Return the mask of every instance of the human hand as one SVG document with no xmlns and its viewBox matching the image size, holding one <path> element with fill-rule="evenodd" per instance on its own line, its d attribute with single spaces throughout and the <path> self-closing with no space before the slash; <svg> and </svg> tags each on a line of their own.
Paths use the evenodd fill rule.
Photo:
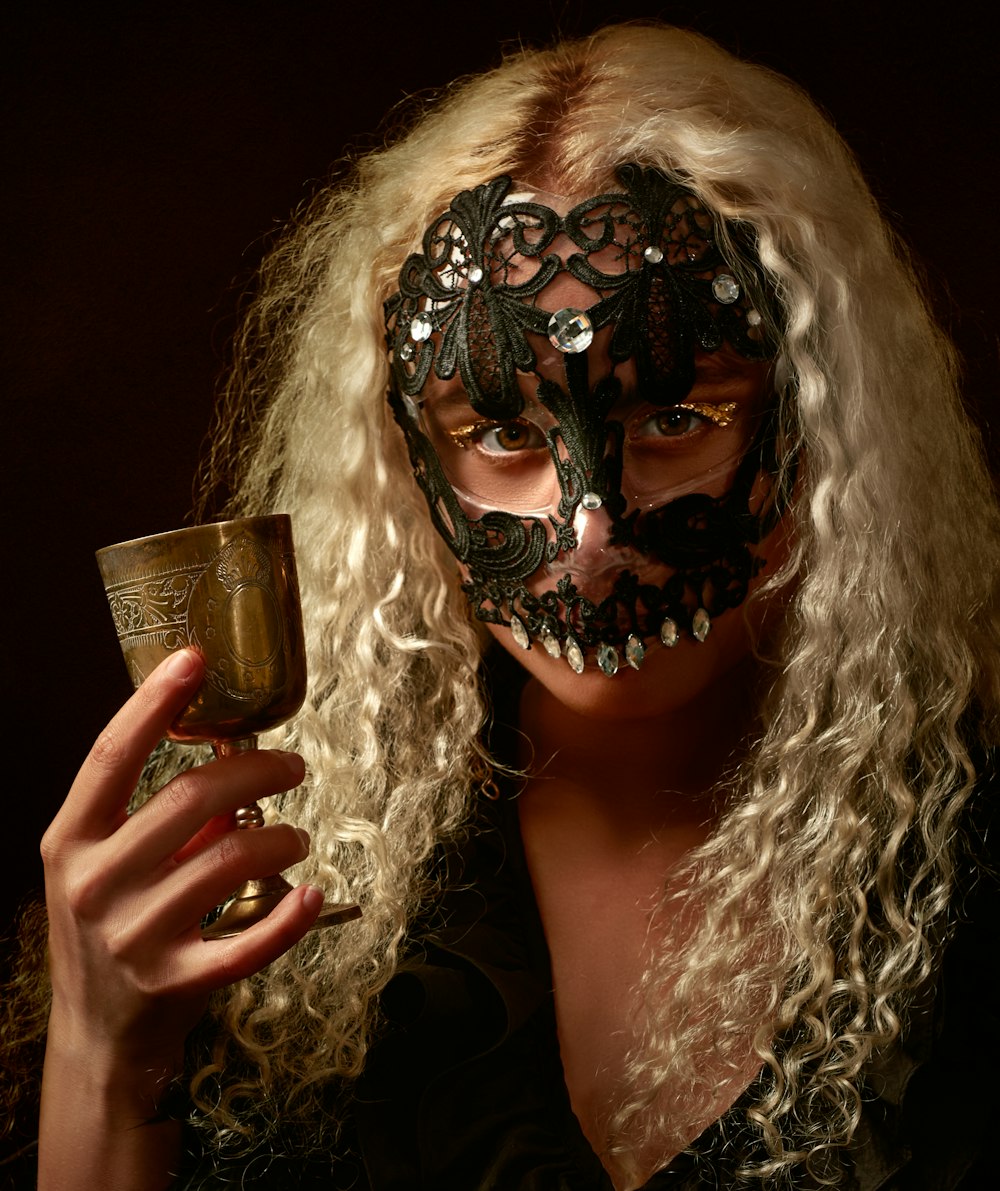
<svg viewBox="0 0 1000 1191">
<path fill-rule="evenodd" d="M 245 879 L 267 876 L 302 860 L 308 851 L 308 836 L 288 823 L 250 831 L 234 831 L 234 810 L 260 798 L 293 788 L 303 779 L 304 765 L 297 755 L 261 749 L 218 760 L 178 775 L 130 817 L 125 810 L 146 758 L 181 708 L 190 701 L 203 675 L 203 661 L 195 651 L 174 653 L 156 669 L 108 725 L 84 763 L 65 802 L 42 839 L 50 929 L 50 957 L 53 1000 L 49 1045 L 67 1054 L 82 1055 L 105 1070 L 145 1068 L 168 1075 L 181 1067 L 184 1039 L 205 1010 L 210 992 L 265 967 L 304 935 L 322 907 L 322 892 L 307 886 L 292 891 L 266 919 L 233 938 L 208 942 L 200 934 L 200 919 Z"/>
</svg>

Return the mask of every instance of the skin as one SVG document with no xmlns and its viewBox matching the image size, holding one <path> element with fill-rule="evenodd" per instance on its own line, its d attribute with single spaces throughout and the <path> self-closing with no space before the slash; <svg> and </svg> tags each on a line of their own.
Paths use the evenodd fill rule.
<svg viewBox="0 0 1000 1191">
<path fill-rule="evenodd" d="M 150 1123 L 168 1080 L 181 1069 L 185 1037 L 205 1011 L 210 993 L 265 966 L 302 937 L 322 907 L 322 892 L 309 886 L 294 890 L 266 920 L 233 939 L 208 943 L 201 939 L 198 920 L 243 880 L 281 870 L 301 860 L 309 851 L 306 834 L 285 823 L 250 832 L 233 832 L 235 810 L 249 801 L 293 788 L 303 779 L 303 762 L 296 755 L 263 750 L 213 762 L 178 777 L 131 817 L 125 809 L 146 757 L 199 685 L 204 666 L 197 652 L 182 651 L 161 664 L 109 724 L 84 763 L 65 802 L 41 842 L 49 917 L 53 998 L 44 1071 L 38 1184 L 42 1191 L 150 1190 L 169 1186 L 181 1143 L 176 1122 Z"/>
</svg>

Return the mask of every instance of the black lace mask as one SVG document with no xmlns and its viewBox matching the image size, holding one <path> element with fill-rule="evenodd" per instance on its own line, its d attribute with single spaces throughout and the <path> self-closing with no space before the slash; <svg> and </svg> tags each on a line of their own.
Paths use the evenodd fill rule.
<svg viewBox="0 0 1000 1191">
<path fill-rule="evenodd" d="M 387 339 L 392 358 L 391 405 L 436 527 L 464 568 L 466 593 L 479 620 L 507 626 L 523 649 L 537 643 L 580 673 L 590 652 L 608 675 L 624 660 L 638 669 L 650 642 L 673 646 L 683 632 L 703 642 L 714 617 L 742 602 L 762 561 L 755 549 L 779 517 L 765 481 L 775 468 L 769 401 L 745 409 L 736 402 L 688 400 L 706 389 L 701 377 L 728 360 L 766 362 L 775 356 L 778 323 L 756 260 L 752 236 L 737 223 L 726 228 L 738 267 L 724 260 L 716 243 L 719 220 L 690 190 L 655 170 L 623 165 L 616 175 L 620 187 L 573 206 L 563 214 L 513 190 L 507 176 L 461 193 L 424 234 L 422 251 L 409 256 L 399 275 L 399 290 L 386 304 Z M 597 517 L 602 528 L 587 531 L 588 563 L 582 562 L 585 519 Z M 594 579 L 594 540 L 600 533 L 598 578 Z"/>
</svg>

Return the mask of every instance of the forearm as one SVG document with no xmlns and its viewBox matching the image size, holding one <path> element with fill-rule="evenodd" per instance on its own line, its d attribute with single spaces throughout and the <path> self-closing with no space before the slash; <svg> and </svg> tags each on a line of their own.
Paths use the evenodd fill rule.
<svg viewBox="0 0 1000 1191">
<path fill-rule="evenodd" d="M 39 1140 L 39 1191 L 92 1191 L 96 1186 L 109 1191 L 163 1191 L 170 1186 L 180 1163 L 182 1140 L 180 1122 L 159 1116 L 170 1080 L 170 1069 L 117 1071 L 97 1057 L 50 1044 L 45 1061 Z"/>
</svg>

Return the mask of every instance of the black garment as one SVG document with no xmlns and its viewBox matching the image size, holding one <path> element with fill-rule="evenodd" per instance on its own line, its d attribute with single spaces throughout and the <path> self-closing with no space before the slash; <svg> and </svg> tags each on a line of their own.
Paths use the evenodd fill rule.
<svg viewBox="0 0 1000 1191">
<path fill-rule="evenodd" d="M 347 1188 L 363 1191 L 610 1191 L 611 1183 L 571 1112 L 557 1045 L 549 959 L 521 845 L 515 801 L 485 804 L 481 820 L 449 863 L 449 892 L 444 904 L 422 928 L 422 945 L 403 965 L 386 990 L 384 1006 L 389 1024 L 358 1083 L 339 1158 L 318 1162 L 273 1155 L 255 1160 L 238 1178 L 193 1185 L 269 1188 Z M 987 1128 L 996 1115 L 1000 1033 L 996 1002 L 998 950 L 996 887 L 984 885 L 974 918 L 961 928 L 946 957 L 942 989 L 914 1017 L 903 1043 L 870 1074 L 862 1124 L 848 1153 L 837 1158 L 838 1187 L 858 1191 L 971 1191 L 993 1185 L 986 1177 Z M 735 1186 L 732 1170 L 747 1148 L 757 1144 L 740 1111 L 741 1100 L 684 1153 L 646 1183 L 646 1191 L 698 1191 Z M 804 1172 L 792 1176 L 791 1187 L 814 1186 Z"/>
</svg>

